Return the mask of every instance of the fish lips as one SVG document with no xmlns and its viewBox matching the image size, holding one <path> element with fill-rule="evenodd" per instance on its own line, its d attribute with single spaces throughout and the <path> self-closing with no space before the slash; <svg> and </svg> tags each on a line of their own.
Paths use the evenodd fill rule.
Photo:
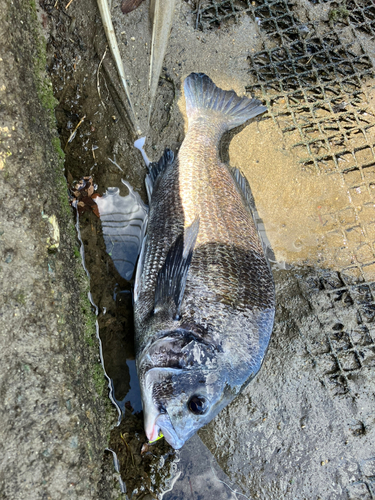
<svg viewBox="0 0 375 500">
<path fill-rule="evenodd" d="M 191 436 L 186 439 L 179 438 L 173 426 L 169 417 L 167 413 L 161 413 L 157 418 L 155 422 L 155 426 L 159 427 L 165 438 L 168 443 L 176 450 L 181 448 L 184 444 Z"/>
<path fill-rule="evenodd" d="M 178 436 L 176 431 L 173 426 L 170 417 L 167 412 L 161 413 L 158 408 L 152 400 L 152 392 L 150 389 L 153 383 L 160 375 L 164 375 L 166 373 L 181 373 L 180 369 L 164 367 L 154 367 L 146 373 L 144 380 L 144 384 L 141 384 L 142 402 L 144 413 L 146 435 L 150 442 L 152 442 L 156 440 L 159 434 L 159 430 L 161 430 L 167 442 L 175 449 L 180 449 L 188 438 L 182 439 Z"/>
</svg>

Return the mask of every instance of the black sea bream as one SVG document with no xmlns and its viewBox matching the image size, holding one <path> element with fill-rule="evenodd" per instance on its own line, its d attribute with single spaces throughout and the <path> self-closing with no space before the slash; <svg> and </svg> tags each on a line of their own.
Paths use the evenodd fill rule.
<svg viewBox="0 0 375 500">
<path fill-rule="evenodd" d="M 235 92 L 220 90 L 206 75 L 192 73 L 184 82 L 188 126 L 188 131 L 176 159 L 168 149 L 159 162 L 152 165 L 146 180 L 150 201 L 149 223 L 137 270 L 134 296 L 137 368 L 140 381 L 146 434 L 150 441 L 155 440 L 160 431 L 174 448 L 179 449 L 197 430 L 210 421 L 252 380 L 260 368 L 269 342 L 274 320 L 275 301 L 273 279 L 251 212 L 249 201 L 251 195 L 247 182 L 238 170 L 220 162 L 218 146 L 223 133 L 266 111 L 258 100 L 238 97 Z"/>
</svg>

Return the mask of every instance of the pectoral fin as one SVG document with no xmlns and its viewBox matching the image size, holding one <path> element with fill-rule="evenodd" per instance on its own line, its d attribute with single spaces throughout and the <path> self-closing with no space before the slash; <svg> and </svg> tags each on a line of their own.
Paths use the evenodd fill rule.
<svg viewBox="0 0 375 500">
<path fill-rule="evenodd" d="M 196 218 L 192 224 L 187 228 L 183 234 L 179 235 L 171 247 L 164 263 L 158 274 L 155 295 L 155 299 L 154 312 L 156 313 L 162 309 L 165 308 L 171 309 L 174 319 L 179 319 L 180 309 L 185 289 L 187 276 L 193 253 L 199 229 L 199 218 Z"/>
</svg>

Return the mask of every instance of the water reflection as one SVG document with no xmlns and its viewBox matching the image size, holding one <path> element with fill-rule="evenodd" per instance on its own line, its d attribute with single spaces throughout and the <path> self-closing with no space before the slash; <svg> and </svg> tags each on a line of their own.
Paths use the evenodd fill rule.
<svg viewBox="0 0 375 500">
<path fill-rule="evenodd" d="M 163 500 L 185 500 L 188 498 L 194 500 L 204 499 L 205 500 L 236 500 L 248 498 L 239 490 L 237 485 L 233 485 L 230 480 L 217 464 L 212 454 L 203 443 L 198 435 L 194 435 L 183 447 L 180 451 L 180 461 L 177 468 L 182 472 L 174 485 L 173 490 L 164 494 Z"/>
<path fill-rule="evenodd" d="M 127 393 L 125 397 L 120 401 L 115 398 L 116 403 L 121 411 L 122 415 L 125 415 L 125 408 L 127 408 L 134 413 L 138 413 L 142 411 L 141 395 L 140 390 L 139 382 L 136 369 L 136 365 L 135 360 L 127 359 L 125 364 L 128 366 L 130 378 L 130 388 Z M 113 388 L 113 393 L 115 394 L 114 386 Z M 113 386 L 113 380 L 112 383 Z"/>
<path fill-rule="evenodd" d="M 119 275 L 125 280 L 129 281 L 133 278 L 134 271 L 147 226 L 148 208 L 127 181 L 120 180 L 128 188 L 129 194 L 121 197 L 119 187 L 109 187 L 103 196 L 95 199 L 100 215 L 102 233 L 107 253 L 110 257 Z M 121 412 L 120 419 L 125 413 L 125 408 L 135 413 L 142 411 L 139 384 L 136 369 L 135 360 L 127 358 L 124 351 L 122 361 L 126 361 L 130 378 L 129 384 L 130 388 L 125 392 L 119 391 L 115 380 L 111 378 L 111 387 L 114 400 Z M 117 304 L 118 295 L 129 294 L 128 290 L 122 290 L 117 283 L 114 293 L 114 300 Z M 103 315 L 107 310 L 103 308 Z"/>
<path fill-rule="evenodd" d="M 128 189 L 130 193 L 126 196 L 120 196 L 120 189 L 117 187 L 110 187 L 103 196 L 95 199 L 99 210 L 102 226 L 102 230 L 107 252 L 111 258 L 120 276 L 126 280 L 131 280 L 144 236 L 147 225 L 148 210 L 147 206 L 143 203 L 138 193 L 136 193 L 128 182 L 122 180 L 122 182 Z"/>
</svg>

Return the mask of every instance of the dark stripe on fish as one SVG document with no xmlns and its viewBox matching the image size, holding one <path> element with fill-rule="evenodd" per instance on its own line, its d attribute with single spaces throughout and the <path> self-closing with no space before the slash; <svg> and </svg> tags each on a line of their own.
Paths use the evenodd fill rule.
<svg viewBox="0 0 375 500">
<path fill-rule="evenodd" d="M 192 304 L 197 304 L 197 299 L 202 293 L 202 282 L 206 291 L 211 292 L 212 302 L 218 301 L 240 311 L 251 310 L 256 307 L 258 310 L 274 308 L 274 291 L 272 277 L 269 271 L 269 265 L 264 255 L 250 250 L 215 242 L 203 245 L 195 248 L 190 268 L 186 289 L 186 295 L 189 296 Z M 192 305 L 188 309 L 193 310 L 197 308 Z M 211 268 L 213 272 L 206 272 Z M 184 313 L 184 307 L 181 312 Z"/>
</svg>

